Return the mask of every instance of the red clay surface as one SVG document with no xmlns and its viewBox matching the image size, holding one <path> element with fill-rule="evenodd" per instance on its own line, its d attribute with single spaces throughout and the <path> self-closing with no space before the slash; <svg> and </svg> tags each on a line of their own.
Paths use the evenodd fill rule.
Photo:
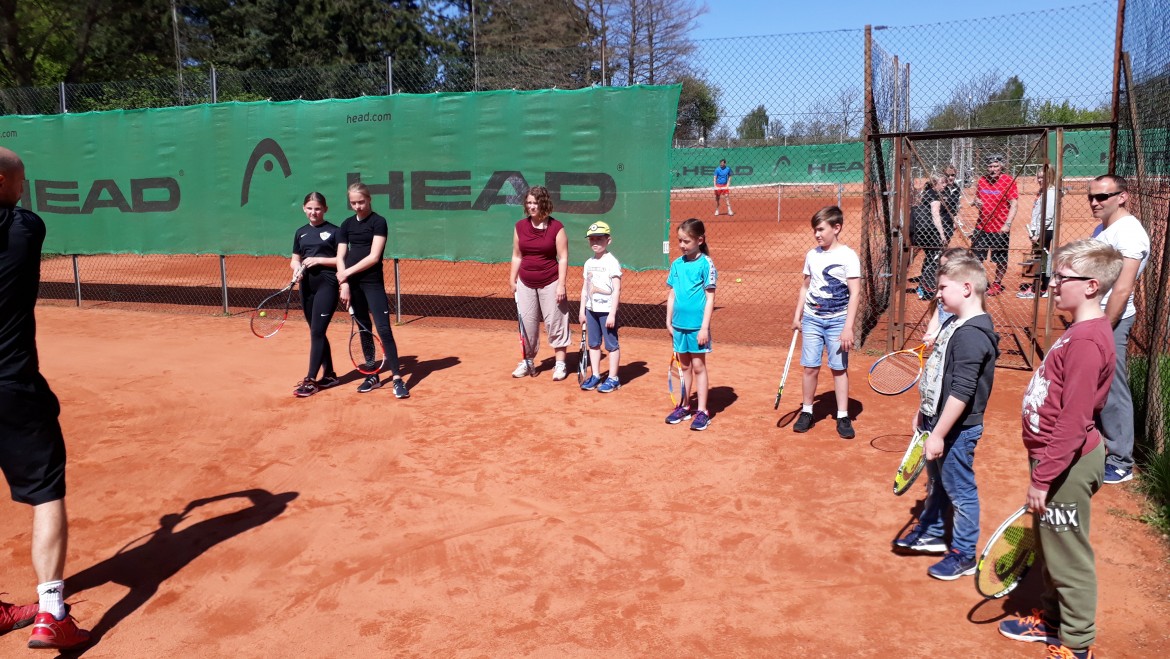
<svg viewBox="0 0 1170 659">
<path fill-rule="evenodd" d="M 548 348 L 540 377 L 512 380 L 517 339 L 504 322 L 454 329 L 414 323 L 395 328 L 414 396 L 399 402 L 387 387 L 359 396 L 355 380 L 302 401 L 290 395 L 307 362 L 307 330 L 295 321 L 269 341 L 252 337 L 245 318 L 182 316 L 119 310 L 42 307 L 38 314 L 43 370 L 61 399 L 69 453 L 71 544 L 67 569 L 74 614 L 101 636 L 90 657 L 499 657 L 918 656 L 1040 657 L 1044 647 L 1007 640 L 994 630 L 999 618 L 1036 602 L 1034 579 L 1006 600 L 983 602 L 969 578 L 945 583 L 925 576 L 932 558 L 894 556 L 888 543 L 909 524 L 925 493 L 921 483 L 900 499 L 890 492 L 916 398 L 875 396 L 863 383 L 871 358 L 860 355 L 851 367 L 857 440 L 841 441 L 826 418 L 803 436 L 787 427 L 801 395 L 794 371 L 779 413 L 771 405 L 784 354 L 776 347 L 717 346 L 711 359 L 713 423 L 704 434 L 665 424 L 667 338 L 632 336 L 623 339 L 624 387 L 610 396 L 578 391 L 574 380 L 552 383 Z M 1170 654 L 1166 543 L 1139 520 L 1140 500 L 1128 484 L 1108 487 L 1096 496 L 1093 534 L 1100 584 L 1099 657 L 1152 657 Z M 1027 467 L 1019 436 L 1019 401 L 1029 373 L 1000 369 L 977 464 L 985 538 L 1024 498 Z M 30 513 L 9 501 L 0 520 L 4 600 L 35 598 L 28 557 Z M 0 637 L 0 656 L 23 656 L 27 629 Z M 337 325 L 330 332 L 342 361 L 347 329 Z"/>
</svg>

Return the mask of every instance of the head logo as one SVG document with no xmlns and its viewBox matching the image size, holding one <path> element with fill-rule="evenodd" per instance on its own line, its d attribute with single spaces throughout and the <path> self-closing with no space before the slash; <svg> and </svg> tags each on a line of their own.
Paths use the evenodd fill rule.
<svg viewBox="0 0 1170 659">
<path fill-rule="evenodd" d="M 271 160 L 265 160 L 263 166 L 265 171 L 272 171 L 274 159 L 280 166 L 285 179 L 291 176 L 291 169 L 287 158 L 279 144 L 271 138 L 265 138 L 258 143 L 251 154 L 244 173 L 241 191 L 241 207 L 248 203 L 251 184 L 256 167 L 265 156 L 270 156 Z"/>
<path fill-rule="evenodd" d="M 1075 144 L 1067 143 L 1063 148 L 1063 156 L 1067 157 L 1071 151 L 1072 156 L 1079 156 L 1080 154 L 1079 148 Z"/>
<path fill-rule="evenodd" d="M 780 156 L 777 160 L 773 168 L 773 173 L 776 173 L 781 166 L 788 167 L 792 164 L 787 156 Z"/>
</svg>

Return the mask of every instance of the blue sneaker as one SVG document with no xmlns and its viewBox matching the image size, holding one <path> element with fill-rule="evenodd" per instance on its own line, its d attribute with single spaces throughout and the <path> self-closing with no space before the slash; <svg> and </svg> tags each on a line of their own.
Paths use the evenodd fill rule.
<svg viewBox="0 0 1170 659">
<path fill-rule="evenodd" d="M 942 553 L 946 552 L 948 548 L 946 543 L 943 538 L 936 537 L 925 535 L 923 531 L 920 527 L 916 526 L 912 531 L 902 538 L 897 539 L 893 543 L 894 547 L 901 550 L 917 552 L 918 553 Z"/>
<path fill-rule="evenodd" d="M 700 411 L 695 413 L 690 429 L 694 431 L 704 431 L 709 425 L 710 419 L 708 413 L 704 411 Z"/>
<path fill-rule="evenodd" d="M 957 550 L 951 549 L 942 560 L 928 569 L 928 574 L 932 577 L 942 580 L 955 580 L 963 576 L 973 575 L 976 570 L 976 561 L 974 557 L 964 557 Z"/>
<path fill-rule="evenodd" d="M 1038 609 L 1033 609 L 1031 615 L 1002 621 L 998 627 L 1001 634 L 1012 639 L 1025 642 L 1043 642 L 1053 645 L 1059 645 L 1058 626 L 1046 622 L 1043 617 L 1043 612 Z"/>
<path fill-rule="evenodd" d="M 599 393 L 610 393 L 621 387 L 621 384 L 619 379 L 615 377 L 609 377 L 596 388 Z"/>
<path fill-rule="evenodd" d="M 1129 481 L 1133 479 L 1133 473 L 1132 468 L 1122 468 L 1111 465 L 1107 465 L 1105 470 L 1104 481 L 1105 484 L 1117 484 Z"/>
<path fill-rule="evenodd" d="M 677 424 L 685 420 L 692 418 L 693 413 L 686 407 L 679 405 L 666 417 L 665 422 L 672 425 Z"/>
<path fill-rule="evenodd" d="M 589 391 L 597 388 L 601 381 L 599 377 L 595 375 L 591 375 L 581 383 L 580 387 L 582 390 Z"/>
</svg>

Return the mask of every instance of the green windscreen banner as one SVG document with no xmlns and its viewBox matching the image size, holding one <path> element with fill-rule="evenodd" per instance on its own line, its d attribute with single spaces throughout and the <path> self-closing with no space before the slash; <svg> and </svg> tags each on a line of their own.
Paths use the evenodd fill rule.
<svg viewBox="0 0 1170 659">
<path fill-rule="evenodd" d="M 26 162 L 26 192 L 21 204 L 43 216 L 49 228 L 45 250 L 59 253 L 290 254 L 295 230 L 307 221 L 300 208 L 307 192 L 321 191 L 330 206 L 325 219 L 337 224 L 350 215 L 346 201 L 347 184 L 360 180 L 371 188 L 373 209 L 388 218 L 388 257 L 495 262 L 510 261 L 514 223 L 523 216 L 523 197 L 529 186 L 547 185 L 554 203 L 553 215 L 567 226 L 571 261 L 578 264 L 590 255 L 584 233 L 591 222 L 604 219 L 613 228 L 614 252 L 632 269 L 663 268 L 666 260 L 662 247 L 669 213 L 670 147 L 680 89 L 674 86 L 401 95 L 346 100 L 238 103 L 69 115 L 0 117 L 0 144 L 17 152 Z"/>
<path fill-rule="evenodd" d="M 677 188 L 712 187 L 714 170 L 724 158 L 732 172 L 733 186 L 780 183 L 795 184 L 860 183 L 863 179 L 863 144 L 859 142 L 834 144 L 783 146 L 716 148 L 677 148 L 673 150 L 673 186 Z"/>
</svg>

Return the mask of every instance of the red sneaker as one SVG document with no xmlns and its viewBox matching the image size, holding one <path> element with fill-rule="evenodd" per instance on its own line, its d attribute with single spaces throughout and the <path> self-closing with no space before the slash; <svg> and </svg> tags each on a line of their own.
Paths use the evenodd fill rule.
<svg viewBox="0 0 1170 659">
<path fill-rule="evenodd" d="M 33 649 L 68 649 L 77 647 L 90 642 L 90 632 L 78 628 L 72 616 L 67 615 L 63 620 L 56 620 L 49 612 L 41 612 L 36 615 L 35 622 L 28 646 Z"/>
<path fill-rule="evenodd" d="M 993 283 L 988 287 L 986 295 L 991 296 L 996 296 L 1002 293 L 1004 289 L 1000 283 Z"/>
<path fill-rule="evenodd" d="M 39 611 L 39 604 L 37 603 L 22 605 L 11 604 L 6 602 L 0 601 L 0 635 L 15 629 L 22 628 L 32 623 Z"/>
</svg>

